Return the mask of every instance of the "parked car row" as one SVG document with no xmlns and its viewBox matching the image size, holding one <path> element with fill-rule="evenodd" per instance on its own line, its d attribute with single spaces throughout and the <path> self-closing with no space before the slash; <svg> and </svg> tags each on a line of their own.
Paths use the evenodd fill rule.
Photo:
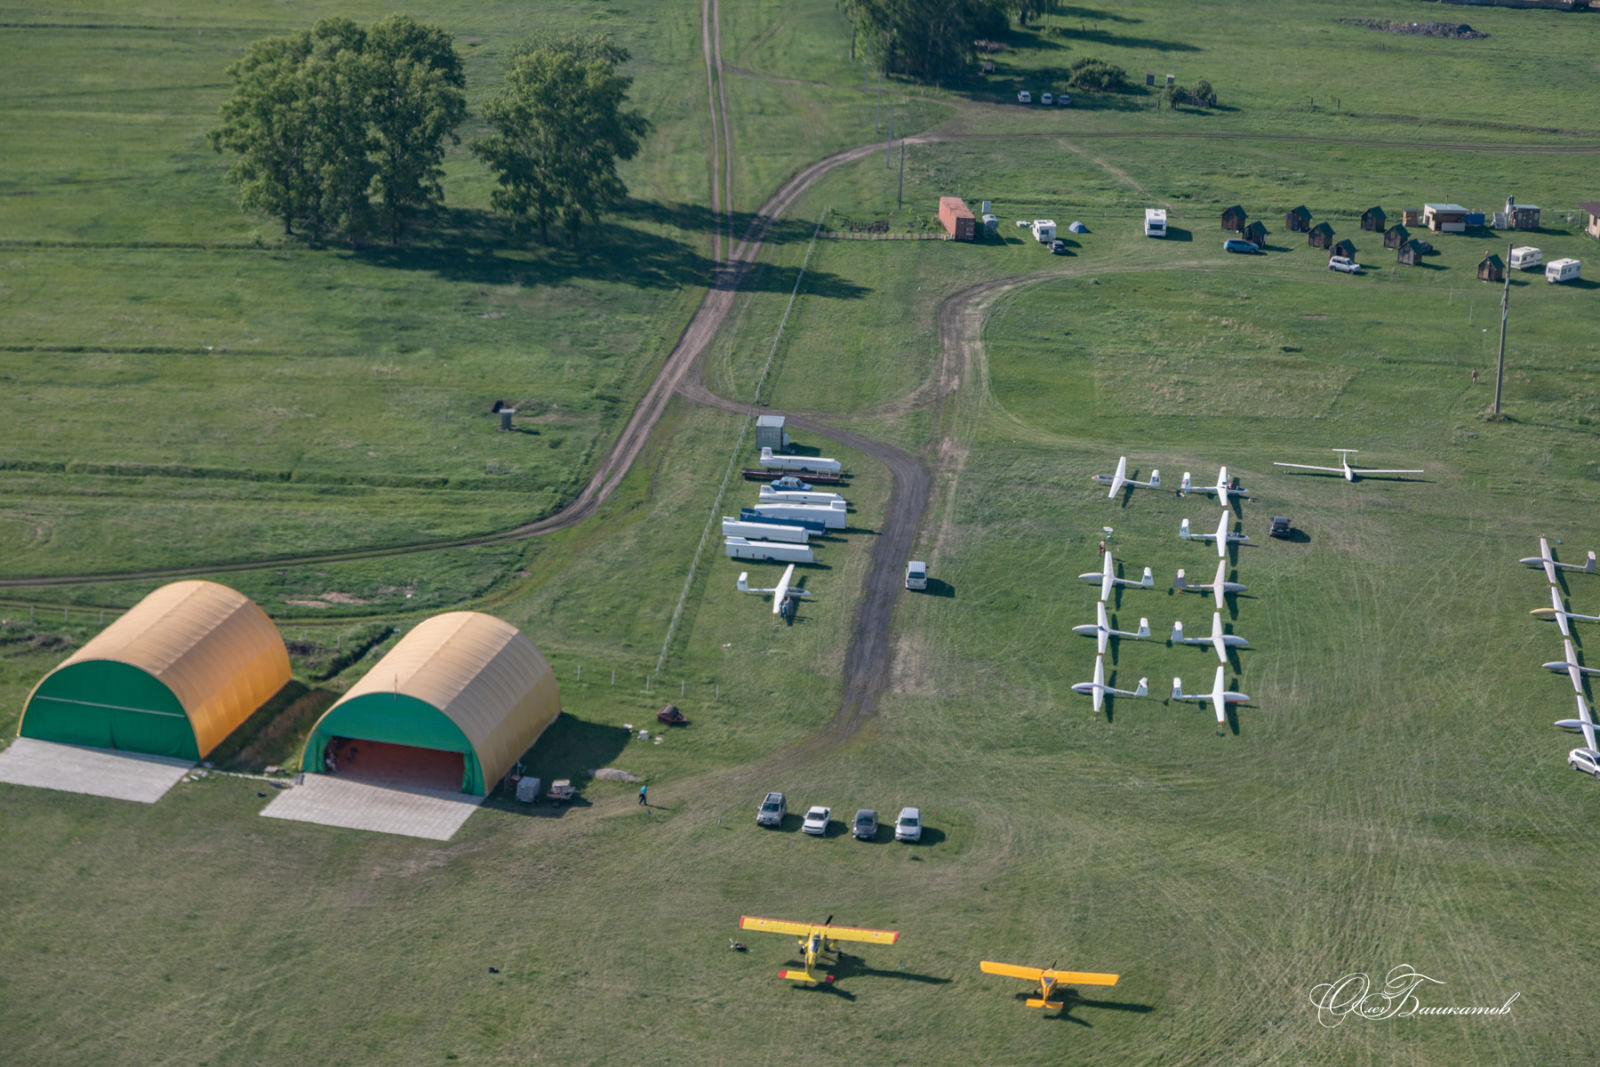
<svg viewBox="0 0 1600 1067">
<path fill-rule="evenodd" d="M 758 825 L 771 828 L 780 828 L 787 812 L 786 797 L 781 791 L 766 794 L 756 818 Z M 919 808 L 906 807 L 901 809 L 894 823 L 894 836 L 897 841 L 916 842 L 921 840 L 922 824 Z M 832 816 L 831 806 L 817 805 L 806 810 L 801 829 L 805 833 L 817 836 L 825 835 Z M 876 809 L 859 809 L 851 823 L 851 834 L 859 840 L 873 840 L 877 834 L 879 822 Z"/>
<path fill-rule="evenodd" d="M 1070 95 L 1065 93 L 1055 94 L 1048 92 L 1042 92 L 1038 101 L 1043 105 L 1048 106 L 1052 105 L 1066 107 L 1072 104 Z M 1017 93 L 1017 103 L 1022 104 L 1032 104 L 1034 95 L 1029 90 L 1022 90 Z"/>
</svg>

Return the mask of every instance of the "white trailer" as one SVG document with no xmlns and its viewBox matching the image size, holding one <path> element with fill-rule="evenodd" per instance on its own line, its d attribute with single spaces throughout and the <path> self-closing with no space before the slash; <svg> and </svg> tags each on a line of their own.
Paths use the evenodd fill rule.
<svg viewBox="0 0 1600 1067">
<path fill-rule="evenodd" d="M 1164 209 L 1154 208 L 1145 209 L 1144 233 L 1145 237 L 1165 238 L 1167 230 L 1167 214 Z"/>
<path fill-rule="evenodd" d="M 844 530 L 848 523 L 848 513 L 844 507 L 774 502 L 757 504 L 753 510 L 763 515 L 785 519 L 822 521 L 827 530 Z"/>
<path fill-rule="evenodd" d="M 1513 269 L 1524 269 L 1538 267 L 1543 263 L 1541 249 L 1533 246 L 1519 246 L 1513 248 L 1510 255 L 1509 266 Z"/>
<path fill-rule="evenodd" d="M 726 537 L 725 542 L 725 552 L 729 558 L 788 563 L 810 563 L 815 561 L 812 549 L 806 546 L 772 541 L 753 540 L 743 537 Z"/>
<path fill-rule="evenodd" d="M 726 516 L 722 517 L 722 533 L 724 537 L 741 537 L 757 540 L 769 540 L 803 544 L 808 544 L 810 531 L 804 527 L 755 522 L 748 522 Z"/>
<path fill-rule="evenodd" d="M 764 484 L 759 487 L 759 501 L 764 503 L 769 502 L 784 502 L 808 504 L 832 505 L 836 502 L 844 504 L 846 500 L 839 493 L 809 490 L 780 490 Z"/>
<path fill-rule="evenodd" d="M 770 447 L 762 447 L 759 464 L 763 468 L 825 473 L 842 473 L 842 465 L 837 459 L 819 457 L 780 455 L 774 455 Z"/>
<path fill-rule="evenodd" d="M 1545 275 L 1546 281 L 1551 283 L 1572 281 L 1579 278 L 1581 271 L 1581 261 L 1576 259 L 1562 258 L 1550 262 L 1545 268 Z"/>
<path fill-rule="evenodd" d="M 1036 240 L 1041 243 L 1048 244 L 1055 240 L 1057 228 L 1054 220 L 1036 219 L 1031 224 L 1031 231 Z"/>
</svg>

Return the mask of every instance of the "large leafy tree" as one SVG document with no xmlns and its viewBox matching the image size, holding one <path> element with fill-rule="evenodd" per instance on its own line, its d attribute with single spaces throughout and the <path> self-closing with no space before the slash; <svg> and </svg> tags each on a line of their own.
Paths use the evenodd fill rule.
<svg viewBox="0 0 1600 1067">
<path fill-rule="evenodd" d="M 1000 36 L 1006 31 L 1009 15 L 1017 9 L 1014 0 L 841 0 L 840 7 L 852 23 L 854 36 L 865 41 L 870 55 L 886 72 L 904 74 L 923 81 L 936 81 L 960 76 L 975 56 L 975 39 Z"/>
<path fill-rule="evenodd" d="M 516 50 L 510 62 L 504 89 L 486 104 L 484 115 L 493 132 L 470 147 L 495 173 L 499 185 L 492 197 L 495 207 L 522 224 L 532 224 L 548 243 L 552 226 L 559 223 L 569 241 L 575 244 L 583 228 L 598 222 L 600 215 L 628 192 L 615 166 L 634 157 L 652 126 L 640 113 L 625 108 L 632 79 L 617 72 L 630 54 L 604 37 L 540 35 Z"/>
<path fill-rule="evenodd" d="M 304 33 L 258 41 L 229 70 L 235 89 L 221 109 L 222 124 L 209 135 L 214 148 L 238 153 L 229 175 L 240 187 L 243 206 L 270 212 L 282 219 L 287 234 L 299 223 L 314 241 L 336 229 L 355 242 L 379 221 L 392 240 L 398 241 L 408 221 L 443 200 L 439 181 L 445 141 L 466 115 L 460 60 L 447 33 L 396 15 L 366 30 L 348 19 L 327 19 Z M 381 203 L 376 213 L 370 201 L 375 191 Z"/>
</svg>

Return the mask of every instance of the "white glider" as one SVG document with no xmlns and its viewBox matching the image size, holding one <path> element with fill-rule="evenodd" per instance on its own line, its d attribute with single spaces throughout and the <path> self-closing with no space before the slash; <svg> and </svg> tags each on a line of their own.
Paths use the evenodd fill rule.
<svg viewBox="0 0 1600 1067">
<path fill-rule="evenodd" d="M 1592 751 L 1600 748 L 1596 742 L 1595 721 L 1581 692 L 1576 697 L 1578 719 L 1557 720 L 1555 725 L 1564 729 L 1582 732 L 1584 736 L 1586 747 Z"/>
<path fill-rule="evenodd" d="M 1141 482 L 1127 477 L 1127 460 L 1125 456 L 1119 458 L 1114 475 L 1096 474 L 1090 479 L 1098 483 L 1111 485 L 1107 498 L 1114 499 L 1124 486 L 1131 486 L 1155 489 L 1160 487 L 1159 470 L 1153 470 L 1149 482 Z"/>
<path fill-rule="evenodd" d="M 1228 542 L 1246 542 L 1251 539 L 1242 533 L 1232 532 L 1228 528 L 1232 519 L 1232 512 L 1225 510 L 1221 512 L 1219 524 L 1216 532 L 1212 534 L 1192 533 L 1188 518 L 1181 520 L 1179 534 L 1180 539 L 1189 540 L 1216 541 L 1218 557 L 1226 561 Z"/>
<path fill-rule="evenodd" d="M 1540 556 L 1523 558 L 1519 562 L 1528 566 L 1542 566 L 1551 585 L 1557 584 L 1556 569 L 1565 569 L 1593 573 L 1597 573 L 1596 553 L 1592 550 L 1587 553 L 1586 563 L 1582 565 L 1558 562 L 1552 555 L 1547 538 L 1539 538 Z"/>
<path fill-rule="evenodd" d="M 792 563 L 786 569 L 778 585 L 771 588 L 751 588 L 748 583 L 748 572 L 740 572 L 737 581 L 738 591 L 761 595 L 772 594 L 772 613 L 782 615 L 786 598 L 809 598 L 812 594 L 803 588 L 791 586 L 795 567 Z"/>
<path fill-rule="evenodd" d="M 1152 588 L 1154 584 L 1151 567 L 1145 567 L 1142 578 L 1136 581 L 1131 579 L 1119 578 L 1115 576 L 1113 558 L 1111 552 L 1106 552 L 1103 557 L 1103 569 L 1098 572 L 1086 572 L 1078 576 L 1084 581 L 1100 583 L 1101 589 L 1100 598 L 1102 602 L 1108 599 L 1114 586 L 1121 585 L 1133 587 Z"/>
<path fill-rule="evenodd" d="M 1582 675 L 1600 675 L 1600 669 L 1585 666 L 1579 662 L 1570 638 L 1564 642 L 1565 660 L 1546 662 L 1542 667 L 1557 673 L 1567 673 L 1571 679 L 1574 689 L 1580 696 L 1583 692 Z"/>
<path fill-rule="evenodd" d="M 1200 693 L 1186 694 L 1182 691 L 1181 678 L 1174 677 L 1171 699 L 1182 701 L 1211 702 L 1214 708 L 1218 723 L 1226 724 L 1226 703 L 1247 703 L 1250 699 L 1247 695 L 1225 689 L 1224 682 L 1225 667 L 1218 666 L 1213 687 L 1211 693 Z"/>
<path fill-rule="evenodd" d="M 1219 560 L 1218 568 L 1213 582 L 1209 584 L 1188 584 L 1184 569 L 1178 570 L 1173 586 L 1174 590 L 1201 593 L 1212 592 L 1218 611 L 1225 609 L 1225 595 L 1232 593 L 1241 593 L 1247 591 L 1247 587 L 1242 584 L 1225 580 L 1227 560 Z"/>
<path fill-rule="evenodd" d="M 1185 637 L 1181 621 L 1174 621 L 1170 642 L 1174 644 L 1184 643 L 1203 645 L 1211 645 L 1215 650 L 1221 663 L 1227 664 L 1227 647 L 1248 647 L 1248 641 L 1239 635 L 1223 633 L 1220 612 L 1214 612 L 1211 634 L 1205 637 Z"/>
<path fill-rule="evenodd" d="M 1141 618 L 1138 632 L 1121 631 L 1111 628 L 1109 624 L 1104 600 L 1097 602 L 1097 623 L 1074 626 L 1072 631 L 1080 635 L 1097 637 L 1097 655 L 1103 655 L 1107 649 L 1109 636 L 1114 636 L 1132 639 L 1142 639 L 1150 636 L 1149 622 L 1147 618 Z"/>
<path fill-rule="evenodd" d="M 1216 494 L 1222 507 L 1229 507 L 1229 493 L 1247 496 L 1250 491 L 1229 482 L 1227 466 L 1221 466 L 1216 484 L 1212 486 L 1200 486 L 1192 484 L 1190 472 L 1185 472 L 1182 477 L 1179 493 L 1186 496 L 1193 492 L 1211 494 Z"/>
<path fill-rule="evenodd" d="M 1552 607 L 1532 609 L 1530 614 L 1555 621 L 1564 637 L 1571 637 L 1569 621 L 1581 621 L 1600 622 L 1600 615 L 1584 615 L 1570 612 L 1564 607 L 1559 586 L 1550 586 Z"/>
<path fill-rule="evenodd" d="M 1341 466 L 1337 468 L 1331 467 L 1275 462 L 1276 466 L 1320 472 L 1341 474 L 1347 481 L 1353 482 L 1360 478 L 1376 475 L 1388 475 L 1421 474 L 1426 472 L 1419 470 L 1408 470 L 1365 468 L 1353 467 L 1348 463 L 1348 455 L 1359 451 L 1354 449 L 1337 449 L 1331 449 L 1341 455 Z"/>
<path fill-rule="evenodd" d="M 1076 692 L 1092 696 L 1094 713 L 1103 710 L 1105 696 L 1109 694 L 1133 697 L 1143 697 L 1147 695 L 1148 678 L 1141 678 L 1137 690 L 1133 691 L 1121 690 L 1105 684 L 1103 656 L 1097 655 L 1093 681 L 1074 684 L 1071 688 Z"/>
</svg>

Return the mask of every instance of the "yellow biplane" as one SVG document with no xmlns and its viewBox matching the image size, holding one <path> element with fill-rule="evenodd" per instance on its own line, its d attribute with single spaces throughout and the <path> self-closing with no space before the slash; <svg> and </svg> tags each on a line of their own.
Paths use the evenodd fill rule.
<svg viewBox="0 0 1600 1067">
<path fill-rule="evenodd" d="M 876 944 L 895 944 L 900 933 L 896 931 L 832 926 L 832 915 L 822 924 L 794 922 L 741 915 L 739 925 L 742 930 L 793 935 L 797 938 L 798 949 L 803 958 L 803 970 L 785 969 L 779 972 L 782 978 L 814 984 L 834 982 L 834 975 L 814 973 L 823 956 L 833 954 L 837 960 L 838 942 L 852 942 Z"/>
<path fill-rule="evenodd" d="M 1061 1009 L 1064 1002 L 1051 1000 L 1051 996 L 1060 988 L 1069 985 L 1088 985 L 1111 986 L 1118 982 L 1120 975 L 1088 972 L 1057 971 L 1053 968 L 1041 969 L 980 960 L 980 969 L 986 973 L 1040 982 L 1040 994 L 1039 998 L 1029 998 L 1026 1002 L 1029 1007 Z"/>
</svg>

